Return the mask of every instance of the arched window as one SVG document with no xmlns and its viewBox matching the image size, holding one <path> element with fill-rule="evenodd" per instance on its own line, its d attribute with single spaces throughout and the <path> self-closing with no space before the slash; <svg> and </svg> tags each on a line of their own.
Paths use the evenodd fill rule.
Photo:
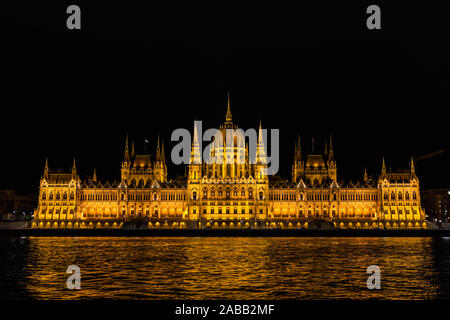
<svg viewBox="0 0 450 320">
<path fill-rule="evenodd" d="M 386 191 L 384 194 L 384 200 L 388 200 L 388 194 Z"/>
<path fill-rule="evenodd" d="M 156 193 L 154 193 L 153 196 L 153 201 L 157 201 L 158 198 Z"/>
<path fill-rule="evenodd" d="M 67 194 L 65 191 L 63 195 L 63 200 L 67 200 Z"/>
<path fill-rule="evenodd" d="M 303 201 L 304 199 L 304 195 L 302 192 L 300 195 L 300 200 Z"/>
<path fill-rule="evenodd" d="M 70 196 L 70 200 L 74 200 L 74 192 L 71 192 Z"/>
<path fill-rule="evenodd" d="M 197 200 L 197 193 L 195 190 L 192 194 L 192 198 L 193 200 Z"/>
<path fill-rule="evenodd" d="M 42 195 L 42 200 L 46 200 L 46 192 L 43 192 Z"/>
<path fill-rule="evenodd" d="M 121 195 L 121 201 L 124 201 L 125 199 L 125 195 L 123 192 Z"/>
<path fill-rule="evenodd" d="M 402 193 L 400 192 L 398 192 L 398 199 L 401 200 L 402 200 Z"/>
<path fill-rule="evenodd" d="M 259 200 L 263 200 L 264 199 L 264 195 L 262 191 L 260 191 L 259 194 Z"/>
<path fill-rule="evenodd" d="M 414 190 L 413 195 L 413 200 L 416 200 L 417 198 L 416 192 Z"/>
<path fill-rule="evenodd" d="M 56 195 L 56 200 L 60 200 L 60 194 L 59 191 Z"/>
<path fill-rule="evenodd" d="M 337 194 L 335 193 L 333 193 L 333 201 L 336 201 L 337 199 Z"/>
<path fill-rule="evenodd" d="M 395 200 L 395 194 L 393 191 L 391 194 L 391 200 Z"/>
</svg>

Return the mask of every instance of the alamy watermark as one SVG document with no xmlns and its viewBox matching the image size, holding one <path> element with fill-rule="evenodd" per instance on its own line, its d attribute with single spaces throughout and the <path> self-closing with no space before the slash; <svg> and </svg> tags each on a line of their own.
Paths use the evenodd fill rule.
<svg viewBox="0 0 450 320">
<path fill-rule="evenodd" d="M 226 128 L 221 130 L 216 128 L 211 128 L 203 132 L 202 121 L 194 121 L 194 137 L 192 137 L 190 131 L 183 128 L 179 128 L 173 131 L 171 137 L 171 141 L 179 142 L 172 148 L 171 155 L 171 160 L 175 165 L 184 164 L 250 164 L 263 164 L 261 171 L 263 175 L 275 175 L 279 169 L 279 129 L 270 129 L 270 154 L 267 152 L 268 148 L 268 130 L 260 128 L 258 130 L 251 128 L 247 130 Z M 203 142 L 208 143 L 203 150 Z"/>
</svg>

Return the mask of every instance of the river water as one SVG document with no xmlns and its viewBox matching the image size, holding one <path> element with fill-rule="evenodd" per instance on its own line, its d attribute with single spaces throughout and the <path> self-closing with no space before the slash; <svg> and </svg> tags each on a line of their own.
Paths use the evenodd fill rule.
<svg viewBox="0 0 450 320">
<path fill-rule="evenodd" d="M 450 297 L 450 238 L 318 238 L 196 237 L 47 237 L 0 237 L 0 299 L 209 299 L 406 299 L 445 299 Z M 367 290 L 366 281 L 369 276 L 365 271 L 369 265 L 379 265 L 381 272 L 381 290 Z M 66 281 L 69 276 L 66 272 L 68 265 L 78 265 L 81 270 L 81 290 L 67 290 Z"/>
</svg>

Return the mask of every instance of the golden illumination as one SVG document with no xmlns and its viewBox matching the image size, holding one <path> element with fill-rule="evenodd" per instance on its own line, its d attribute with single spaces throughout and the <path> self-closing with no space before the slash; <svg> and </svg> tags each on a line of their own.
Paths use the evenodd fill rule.
<svg viewBox="0 0 450 320">
<path fill-rule="evenodd" d="M 152 162 L 149 155 L 135 155 L 133 142 L 130 154 L 127 136 L 121 171 L 121 181 L 112 183 L 98 181 L 96 171 L 90 181 L 81 181 L 74 162 L 70 173 L 50 172 L 47 161 L 40 184 L 39 202 L 35 212 L 35 220 L 32 224 L 33 228 L 121 228 L 124 222 L 143 220 L 148 228 L 314 228 L 327 226 L 345 229 L 358 228 L 368 229 L 375 228 L 426 228 L 425 213 L 420 204 L 419 181 L 415 173 L 413 159 L 409 170 L 395 173 L 387 172 L 383 158 L 381 173 L 377 179 L 371 178 L 365 173 L 363 182 L 343 184 L 337 182 L 337 169 L 331 137 L 323 154 L 307 155 L 306 162 L 302 156 L 300 139 L 296 142 L 291 182 L 276 176 L 268 176 L 261 174 L 266 165 L 263 141 L 259 138 L 256 163 L 249 162 L 249 149 L 239 137 L 233 137 L 232 148 L 226 145 L 213 147 L 210 154 L 222 156 L 224 161 L 208 164 L 197 161 L 200 153 L 198 144 L 192 143 L 191 160 L 186 177 L 168 181 L 163 142 L 158 139 L 155 158 Z M 233 121 L 229 101 L 226 120 L 220 127 L 221 131 L 238 128 Z M 231 157 L 245 160 L 232 163 L 226 161 Z M 259 134 L 263 130 L 260 123 Z M 194 141 L 197 134 L 195 128 Z"/>
</svg>

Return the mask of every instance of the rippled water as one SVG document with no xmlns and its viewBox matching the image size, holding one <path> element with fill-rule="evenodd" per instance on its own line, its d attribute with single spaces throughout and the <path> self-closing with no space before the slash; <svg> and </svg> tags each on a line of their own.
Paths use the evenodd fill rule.
<svg viewBox="0 0 450 320">
<path fill-rule="evenodd" d="M 244 237 L 222 238 L 218 237 L 204 238 L 143 238 L 35 237 L 25 238 L 5 237 L 0 239 L 0 294 L 2 299 L 95 299 L 99 298 L 114 299 L 345 299 L 425 299 L 450 297 L 450 239 L 440 238 L 248 238 Z M 366 268 L 370 265 L 379 265 L 381 269 L 381 280 L 382 290 L 368 290 L 366 286 Z M 81 268 L 81 290 L 69 291 L 66 287 L 67 267 L 74 264 Z"/>
</svg>

